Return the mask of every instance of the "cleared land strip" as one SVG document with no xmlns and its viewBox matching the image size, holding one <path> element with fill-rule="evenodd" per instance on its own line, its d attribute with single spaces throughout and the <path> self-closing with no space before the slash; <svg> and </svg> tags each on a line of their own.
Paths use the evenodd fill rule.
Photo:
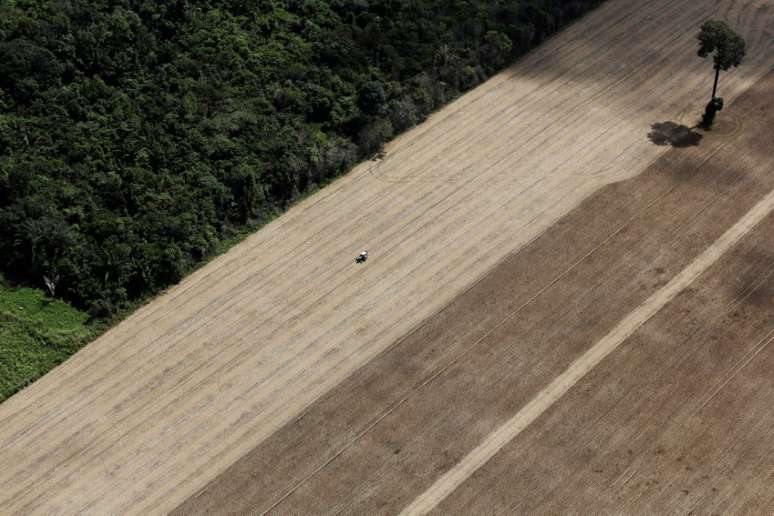
<svg viewBox="0 0 774 516">
<path fill-rule="evenodd" d="M 646 139 L 650 124 L 701 111 L 710 74 L 707 63 L 695 57 L 697 25 L 710 16 L 724 17 L 749 40 L 748 64 L 723 78 L 723 95 L 731 101 L 774 65 L 770 34 L 771 2 L 762 0 L 652 1 L 612 0 L 503 74 L 469 93 L 387 148 L 388 158 L 373 172 L 367 163 L 295 208 L 136 313 L 48 375 L 0 406 L 0 513 L 159 513 L 172 509 L 338 383 L 433 314 L 511 252 L 524 246 L 601 185 L 639 173 L 665 151 Z M 352 257 L 365 246 L 374 258 L 364 267 L 354 267 Z"/>
<path fill-rule="evenodd" d="M 771 378 L 774 358 L 774 218 L 771 214 L 738 245 L 644 325 L 534 423 L 499 452 L 437 507 L 436 514 L 593 513 L 770 514 L 774 506 L 774 391 Z"/>
<path fill-rule="evenodd" d="M 616 349 L 642 325 L 703 273 L 774 209 L 774 189 L 759 202 L 740 220 L 666 285 L 652 295 L 641 305 L 620 322 L 615 328 L 581 356 L 509 420 L 496 430 L 400 513 L 407 516 L 427 514 L 472 474 L 562 397 L 605 358 Z"/>
<path fill-rule="evenodd" d="M 534 397 L 575 360 L 717 240 L 774 187 L 774 159 L 767 150 L 774 122 L 769 115 L 774 89 L 774 74 L 769 74 L 725 112 L 746 121 L 743 132 L 729 135 L 722 131 L 707 134 L 699 147 L 669 151 L 638 178 L 606 187 L 498 267 L 417 330 L 373 360 L 252 451 L 202 491 L 177 509 L 176 514 L 238 512 L 312 513 L 341 511 L 350 513 L 399 512 Z"/>
</svg>

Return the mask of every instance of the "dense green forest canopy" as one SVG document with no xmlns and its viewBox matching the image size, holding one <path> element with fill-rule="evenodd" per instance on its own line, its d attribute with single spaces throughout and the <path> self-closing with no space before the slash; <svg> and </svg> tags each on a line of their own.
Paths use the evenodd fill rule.
<svg viewBox="0 0 774 516">
<path fill-rule="evenodd" d="M 352 164 L 376 152 L 387 139 L 411 126 L 462 91 L 471 88 L 600 0 L 0 0 L 0 272 L 17 282 L 44 288 L 99 317 L 173 283 L 238 231 L 257 226 L 306 191 L 346 171 Z"/>
</svg>

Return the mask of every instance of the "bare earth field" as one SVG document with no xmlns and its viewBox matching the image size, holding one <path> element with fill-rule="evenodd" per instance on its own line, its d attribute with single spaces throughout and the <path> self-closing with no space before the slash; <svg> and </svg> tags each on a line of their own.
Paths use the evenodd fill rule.
<svg viewBox="0 0 774 516">
<path fill-rule="evenodd" d="M 441 503 L 436 514 L 491 514 L 579 512 L 738 514 L 770 514 L 774 505 L 774 399 L 771 374 L 774 363 L 774 215 L 770 215 L 745 240 L 628 339 L 616 351 L 563 398 Z"/>
<path fill-rule="evenodd" d="M 599 498 L 587 485 L 577 485 L 578 495 L 561 483 L 567 478 L 589 481 L 602 493 L 611 488 L 588 470 L 611 467 L 603 460 L 591 461 L 590 440 L 603 454 L 612 439 L 632 453 L 614 456 L 619 471 L 636 453 L 650 453 L 652 443 L 637 433 L 646 428 L 660 430 L 667 413 L 644 425 L 640 402 L 660 411 L 667 402 L 653 403 L 650 387 L 616 387 L 626 379 L 653 383 L 652 375 L 669 386 L 668 402 L 693 406 L 696 397 L 681 398 L 685 384 L 713 393 L 731 369 L 713 361 L 724 347 L 700 353 L 717 378 L 692 371 L 679 383 L 662 363 L 692 358 L 681 342 L 689 335 L 696 339 L 727 314 L 726 292 L 755 298 L 759 323 L 741 315 L 733 320 L 745 329 L 723 323 L 728 347 L 736 347 L 723 360 L 745 357 L 773 327 L 771 292 L 757 285 L 774 270 L 774 215 L 763 220 L 737 250 L 732 245 L 774 207 L 774 157 L 769 150 L 774 129 L 774 72 L 765 77 L 728 109 L 746 121 L 744 130 L 735 135 L 707 133 L 699 147 L 671 150 L 636 178 L 609 186 L 591 197 L 537 239 L 509 258 L 421 327 L 345 380 L 178 509 L 177 513 L 267 511 L 279 514 L 398 512 L 429 489 L 440 476 L 455 474 L 461 460 L 530 403 L 572 364 L 624 323 L 630 333 L 638 329 L 632 316 L 643 307 L 663 308 L 673 282 L 680 296 L 627 341 L 611 360 L 635 346 L 648 353 L 629 364 L 623 377 L 607 361 L 594 372 L 592 387 L 581 382 L 553 411 L 564 408 L 539 434 L 530 426 L 531 442 L 507 444 L 505 460 L 498 455 L 489 464 L 459 490 L 469 497 L 458 502 L 456 490 L 439 513 L 480 514 L 501 506 L 503 513 L 576 511 L 576 496 L 583 496 L 590 512 Z M 655 491 L 651 505 L 625 504 L 627 492 L 604 509 L 669 512 L 685 510 Z M 739 473 L 715 480 L 733 495 L 740 481 L 751 489 L 767 489 L 770 479 Z M 631 425 L 621 430 L 606 406 L 618 404 L 627 409 Z M 655 323 L 661 346 L 652 350 L 647 340 L 630 344 Z M 746 409 L 753 413 L 767 412 L 774 389 Z M 763 425 L 760 446 L 774 453 L 774 433 Z M 606 435 L 594 442 L 601 429 L 586 426 L 598 409 Z M 538 493 L 545 488 L 544 505 L 518 505 Z M 705 276 L 698 275 L 731 248 L 735 249 Z M 749 224 L 746 217 L 754 205 L 761 207 Z M 678 279 L 691 270 L 688 285 Z M 682 436 L 689 446 L 695 436 Z M 668 468 L 659 476 L 670 479 Z M 557 498 L 553 490 L 565 487 Z"/>
<path fill-rule="evenodd" d="M 770 215 L 744 241 L 639 330 L 563 398 L 441 503 L 436 514 L 493 514 L 579 512 L 737 514 L 770 514 L 774 505 L 774 397 L 770 375 L 774 364 L 774 216 Z"/>
<path fill-rule="evenodd" d="M 595 496 L 589 483 L 606 477 L 585 475 L 582 451 L 602 464 L 620 449 L 603 440 L 617 429 L 610 418 L 615 406 L 642 444 L 630 448 L 639 465 L 626 489 L 641 489 L 657 465 L 662 479 L 671 470 L 648 456 L 646 438 L 669 427 L 645 428 L 632 405 L 677 413 L 674 429 L 687 425 L 691 404 L 651 383 L 646 387 L 669 402 L 633 397 L 646 377 L 629 378 L 619 375 L 620 354 L 642 346 L 639 370 L 683 393 L 658 360 L 690 377 L 703 367 L 670 351 L 669 333 L 688 320 L 664 315 L 688 299 L 661 295 L 684 270 L 708 271 L 690 284 L 710 284 L 719 242 L 731 247 L 748 229 L 737 224 L 757 205 L 756 217 L 771 210 L 766 195 L 773 189 L 771 101 L 774 52 L 771 32 L 774 4 L 764 0 L 611 0 L 510 69 L 467 94 L 389 146 L 384 161 L 365 164 L 295 208 L 136 313 L 36 383 L 0 405 L 0 514 L 136 514 L 238 510 L 396 512 L 417 500 L 447 510 L 476 503 L 550 510 L 557 478 L 575 482 L 584 491 L 562 500 L 617 505 L 612 492 Z M 711 78 L 710 63 L 695 57 L 697 28 L 708 17 L 726 18 L 749 41 L 747 64 L 721 78 L 721 93 L 731 105 L 720 114 L 721 124 L 693 147 L 671 150 L 648 139 L 651 124 L 670 121 L 692 125 L 706 102 Z M 494 456 L 470 454 L 535 399 L 576 360 L 655 297 L 661 312 L 629 336 L 559 400 L 534 413 L 534 424 L 493 448 Z M 707 411 L 751 402 L 750 412 L 771 416 L 753 397 L 725 398 L 737 375 L 702 410 L 724 437 L 752 435 Z M 580 453 L 577 462 L 520 473 L 498 459 L 512 453 L 541 465 L 548 451 L 556 462 Z M 728 480 L 716 489 L 727 499 L 735 481 L 764 482 L 728 464 L 722 468 Z M 716 375 L 694 380 L 697 388 L 716 388 L 729 372 L 719 364 L 704 364 Z M 675 429 L 663 449 L 678 453 L 689 439 Z M 662 339 L 654 346 L 630 344 L 649 328 Z M 372 255 L 365 267 L 354 266 L 354 254 L 365 246 Z M 566 437 L 559 443 L 537 439 L 558 426 Z M 440 478 L 454 488 L 445 500 L 433 487 Z M 759 243 L 758 268 L 765 268 L 769 246 Z M 708 448 L 718 443 L 694 430 L 693 438 Z M 501 486 L 482 497 L 478 480 Z M 731 261 L 727 267 L 751 271 L 755 263 Z M 740 461 L 740 449 L 726 447 L 723 457 Z M 755 435 L 758 448 L 770 447 L 771 437 Z M 660 500 L 645 489 L 640 506 Z M 568 436 L 585 435 L 583 451 Z M 456 465 L 475 464 L 473 478 Z M 622 403 L 624 390 L 634 401 Z"/>
</svg>

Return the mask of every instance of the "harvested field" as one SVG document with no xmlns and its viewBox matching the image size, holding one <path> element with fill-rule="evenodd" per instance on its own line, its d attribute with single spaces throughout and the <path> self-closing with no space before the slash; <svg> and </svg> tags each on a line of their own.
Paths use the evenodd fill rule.
<svg viewBox="0 0 774 516">
<path fill-rule="evenodd" d="M 442 502 L 435 513 L 488 514 L 587 512 L 735 514 L 768 514 L 774 506 L 774 405 L 771 372 L 774 362 L 774 215 L 769 215 L 743 242 L 638 331 L 561 400 Z"/>
<path fill-rule="evenodd" d="M 771 77 L 756 83 L 774 64 L 770 27 L 774 6 L 764 0 L 666 1 L 612 0 L 521 62 L 455 102 L 388 147 L 386 160 L 365 164 L 295 208 L 136 313 L 35 384 L 0 405 L 0 513 L 163 513 L 178 507 L 183 512 L 236 509 L 396 511 L 411 502 L 635 308 L 688 265 L 774 187 L 766 136 L 773 128 L 759 111 L 772 89 Z M 749 58 L 743 67 L 722 77 L 721 89 L 728 103 L 757 83 L 754 93 L 723 111 L 718 129 L 704 136 L 699 145 L 670 150 L 647 136 L 653 123 L 692 121 L 701 111 L 711 79 L 709 64 L 695 57 L 695 34 L 700 23 L 712 15 L 728 19 L 749 41 Z M 551 228 L 555 222 L 604 185 L 639 174 L 653 164 L 653 169 L 632 181 L 609 186 Z M 353 256 L 364 246 L 372 253 L 365 267 L 354 267 Z M 438 312 L 482 275 L 472 289 Z"/>
<path fill-rule="evenodd" d="M 541 393 L 577 359 L 612 333 L 636 330 L 638 311 L 658 309 L 714 261 L 774 206 L 774 157 L 766 151 L 774 121 L 767 113 L 774 102 L 774 72 L 761 81 L 729 109 L 746 121 L 746 130 L 732 138 L 708 133 L 700 147 L 669 152 L 637 178 L 610 186 L 597 193 L 520 252 L 509 258 L 411 335 L 366 365 L 238 462 L 200 494 L 181 507 L 177 513 L 239 511 L 290 513 L 332 512 L 363 513 L 377 510 L 395 514 L 425 491 Z M 486 479 L 469 490 L 471 507 L 461 513 L 487 512 Z M 504 495 L 519 496 L 518 477 L 502 482 Z M 540 464 L 543 447 L 535 441 L 529 451 L 532 465 Z M 773 266 L 774 254 L 762 252 L 758 266 Z M 587 415 L 587 406 L 576 403 L 566 409 Z M 555 506 L 528 508 L 533 510 L 561 510 Z M 508 461 L 494 474 L 506 475 Z M 452 512 L 457 506 L 450 502 L 442 512 Z M 756 204 L 752 220 L 744 218 Z M 741 479 L 730 477 L 726 479 L 730 486 Z M 598 387 L 615 399 L 616 392 Z M 574 435 L 569 427 L 562 435 Z"/>
</svg>

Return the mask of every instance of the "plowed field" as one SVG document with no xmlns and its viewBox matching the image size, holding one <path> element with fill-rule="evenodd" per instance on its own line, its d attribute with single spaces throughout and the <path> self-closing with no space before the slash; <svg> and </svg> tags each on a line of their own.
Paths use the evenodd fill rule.
<svg viewBox="0 0 774 516">
<path fill-rule="evenodd" d="M 552 432 L 557 416 L 568 420 L 565 436 L 618 435 L 608 426 L 639 422 L 638 397 L 618 419 L 608 419 L 621 391 L 646 380 L 610 366 L 646 330 L 677 346 L 667 333 L 683 326 L 664 326 L 691 289 L 718 276 L 718 263 L 763 278 L 771 255 L 763 240 L 771 231 L 769 192 L 774 188 L 771 133 L 774 3 L 763 0 L 611 0 L 520 62 L 458 100 L 388 146 L 384 160 L 367 163 L 299 205 L 140 310 L 59 367 L 0 406 L 0 513 L 5 514 L 213 512 L 275 510 L 279 513 L 319 511 L 396 512 L 405 507 L 478 510 L 484 507 L 547 510 L 590 506 L 620 507 L 601 479 L 597 495 L 581 472 L 589 463 L 556 464 L 596 448 L 538 437 Z M 748 59 L 742 67 L 721 76 L 721 93 L 728 103 L 716 128 L 685 148 L 672 148 L 651 132 L 654 123 L 694 124 L 710 92 L 712 65 L 695 56 L 697 27 L 710 16 L 724 18 L 748 40 Z M 533 403 L 565 374 L 601 341 L 609 352 L 550 403 Z M 720 390 L 702 410 L 715 410 L 716 403 L 758 403 L 751 396 L 729 401 L 726 388 L 743 378 L 720 368 L 701 385 Z M 645 433 L 630 455 L 640 458 L 629 486 L 645 485 L 645 443 L 654 435 Z M 693 401 L 673 399 L 682 392 L 676 378 L 668 397 L 678 430 Z M 739 345 L 755 367 L 767 348 L 754 352 L 759 333 L 751 325 Z M 561 495 L 566 507 L 551 503 L 556 477 L 576 481 L 577 497 Z M 511 454 L 524 454 L 545 470 L 509 468 Z M 528 406 L 538 406 L 524 430 L 514 433 L 510 424 Z M 735 427 L 736 435 L 757 440 L 755 451 L 769 447 L 772 439 Z M 709 328 L 713 305 L 705 302 L 694 325 Z M 727 475 L 719 492 L 754 475 Z M 688 446 L 674 435 L 663 450 L 676 453 Z M 620 452 L 615 441 L 597 444 L 597 454 Z M 361 247 L 369 249 L 369 261 L 360 267 L 352 260 Z M 758 258 L 747 264 L 739 246 L 755 247 Z M 646 350 L 666 361 L 678 359 L 655 345 Z M 637 354 L 644 375 L 657 359 Z M 652 493 L 637 507 L 650 509 L 660 498 Z M 716 505 L 722 508 L 762 507 L 751 495 L 749 505 Z M 701 446 L 712 446 L 711 437 L 695 437 Z M 668 497 L 664 510 L 683 509 Z M 767 295 L 750 294 L 764 309 Z M 492 441 L 491 455 L 474 453 Z M 739 459 L 740 447 L 721 456 Z M 691 495 L 699 485 L 684 483 Z"/>
<path fill-rule="evenodd" d="M 678 492 L 648 489 L 654 479 L 667 483 L 680 476 L 686 463 L 660 464 L 662 470 L 639 469 L 641 493 L 618 488 L 616 475 L 651 453 L 666 421 L 681 428 L 671 415 L 693 410 L 727 386 L 724 382 L 761 353 L 774 334 L 774 291 L 766 286 L 774 280 L 774 156 L 768 151 L 774 128 L 774 72 L 746 92 L 730 109 L 746 120 L 746 129 L 734 138 L 708 133 L 699 147 L 671 150 L 636 178 L 603 188 L 517 254 L 513 255 L 423 326 L 363 367 L 244 457 L 177 512 L 272 511 L 277 514 L 398 512 L 423 513 L 443 501 L 439 514 L 463 514 L 574 511 L 689 512 L 681 486 Z M 744 499 L 745 493 L 768 492 L 770 477 L 755 477 L 748 466 L 715 477 L 712 487 L 725 490 L 725 504 L 699 506 L 700 512 L 744 507 L 766 512 L 758 499 Z M 731 429 L 760 456 L 756 463 L 772 466 L 774 434 L 763 422 L 751 429 L 724 419 L 722 408 L 708 419 Z M 774 389 L 764 387 L 756 376 L 757 398 L 737 401 L 735 413 L 744 410 L 771 420 Z M 671 453 L 713 466 L 711 458 L 691 449 L 702 421 L 671 446 Z M 739 447 L 712 451 L 726 460 L 742 460 Z M 618 373 L 621 356 L 637 356 Z M 578 494 L 560 483 L 570 477 Z M 652 389 L 664 398 L 654 403 Z M 723 332 L 721 344 L 712 332 Z"/>
</svg>

